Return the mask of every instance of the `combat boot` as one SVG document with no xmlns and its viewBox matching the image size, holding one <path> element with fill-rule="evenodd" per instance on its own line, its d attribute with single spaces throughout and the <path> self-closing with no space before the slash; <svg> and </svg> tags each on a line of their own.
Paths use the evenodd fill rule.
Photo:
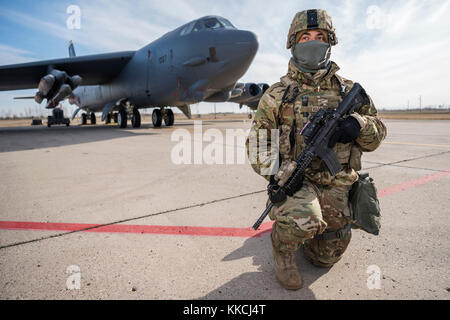
<svg viewBox="0 0 450 320">
<path fill-rule="evenodd" d="M 299 290 L 302 286 L 302 278 L 298 269 L 295 262 L 295 252 L 280 252 L 280 243 L 278 237 L 272 233 L 272 244 L 274 260 L 274 266 L 276 277 L 283 287 L 289 290 Z"/>
</svg>

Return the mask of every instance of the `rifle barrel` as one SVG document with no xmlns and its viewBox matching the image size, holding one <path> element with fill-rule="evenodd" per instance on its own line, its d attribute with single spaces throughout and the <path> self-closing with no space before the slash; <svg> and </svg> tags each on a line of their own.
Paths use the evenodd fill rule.
<svg viewBox="0 0 450 320">
<path fill-rule="evenodd" d="M 267 207 L 263 213 L 254 225 L 253 228 L 255 231 L 258 230 L 258 229 L 262 223 L 273 207 L 273 203 L 270 203 Z"/>
</svg>

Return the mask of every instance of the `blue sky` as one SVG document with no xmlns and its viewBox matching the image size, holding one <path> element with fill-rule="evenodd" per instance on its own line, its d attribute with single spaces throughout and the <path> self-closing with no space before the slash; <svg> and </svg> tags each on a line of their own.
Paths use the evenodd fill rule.
<svg viewBox="0 0 450 320">
<path fill-rule="evenodd" d="M 365 1 L 361 0 L 333 1 L 307 1 L 289 0 L 279 1 L 235 0 L 223 1 L 211 0 L 117 1 L 113 0 L 30 1 L 21 0 L 11 1 L 0 0 L 0 65 L 63 57 L 67 56 L 67 44 L 70 39 L 74 41 L 77 55 L 82 55 L 125 50 L 136 50 L 167 32 L 189 21 L 205 15 L 214 14 L 228 18 L 237 28 L 251 30 L 257 34 L 260 44 L 259 50 L 252 65 L 241 80 L 248 81 L 273 83 L 286 73 L 291 51 L 285 49 L 286 37 L 291 21 L 296 12 L 312 8 L 324 8 L 333 16 L 339 42 L 332 52 L 332 58 L 341 68 L 340 75 L 361 83 L 369 93 L 379 108 L 391 108 L 406 107 L 409 100 L 410 107 L 418 107 L 420 94 L 424 105 L 450 104 L 450 91 L 448 87 L 450 40 L 450 0 L 429 0 L 425 1 L 407 0 Z M 31 101 L 12 100 L 13 95 L 34 95 L 35 90 L 15 92 L 0 92 L 0 112 L 8 110 L 14 113 L 23 112 L 25 107 L 37 109 L 38 105 Z M 70 17 L 66 12 L 69 5 L 78 5 L 81 11 L 81 29 L 67 29 L 66 20 Z M 237 105 L 229 103 L 217 104 L 217 111 L 238 111 Z M 200 103 L 192 111 L 211 112 L 214 104 Z"/>
</svg>

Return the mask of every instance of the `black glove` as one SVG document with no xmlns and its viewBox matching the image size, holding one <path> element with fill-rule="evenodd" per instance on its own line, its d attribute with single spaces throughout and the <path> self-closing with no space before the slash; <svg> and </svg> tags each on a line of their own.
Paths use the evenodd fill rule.
<svg viewBox="0 0 450 320">
<path fill-rule="evenodd" d="M 285 191 L 284 187 L 277 186 L 279 185 L 277 184 L 269 184 L 267 188 L 270 201 L 274 204 L 280 203 L 284 202 L 287 198 L 287 195 Z"/>
<path fill-rule="evenodd" d="M 274 204 L 283 202 L 287 199 L 287 195 L 291 197 L 298 191 L 302 188 L 304 179 L 304 175 L 298 174 L 290 178 L 286 184 L 282 188 L 278 185 L 272 176 L 270 180 L 270 184 L 268 186 L 268 193 L 270 201 Z"/>
<path fill-rule="evenodd" d="M 333 149 L 337 142 L 342 143 L 349 143 L 356 140 L 358 138 L 361 128 L 359 123 L 354 117 L 350 116 L 340 120 L 334 134 L 330 139 L 328 146 Z"/>
</svg>

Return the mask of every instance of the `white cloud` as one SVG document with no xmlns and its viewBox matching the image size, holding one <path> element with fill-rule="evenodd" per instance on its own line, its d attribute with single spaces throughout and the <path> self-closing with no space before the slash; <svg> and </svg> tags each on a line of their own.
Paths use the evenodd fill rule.
<svg viewBox="0 0 450 320">
<path fill-rule="evenodd" d="M 0 60 L 1 64 L 12 64 L 22 62 L 29 62 L 35 60 L 32 56 L 32 53 L 29 51 L 9 46 L 1 44 L 0 45 Z"/>
<path fill-rule="evenodd" d="M 372 35 L 372 39 L 365 39 L 363 35 L 361 36 L 364 41 L 360 44 L 359 52 L 356 56 L 348 55 L 346 50 L 337 51 L 335 56 L 342 67 L 343 75 L 366 84 L 368 90 L 379 108 L 406 107 L 408 99 L 411 103 L 411 107 L 418 107 L 418 95 L 422 95 L 423 105 L 432 104 L 436 105 L 450 102 L 450 94 L 446 88 L 450 71 L 448 60 L 448 54 L 450 47 L 450 19 L 443 19 L 443 15 L 449 16 L 448 0 L 443 5 L 441 1 L 397 1 L 395 2 L 384 2 L 380 7 L 386 22 L 381 30 L 374 32 L 366 29 L 355 31 L 355 33 L 367 32 Z M 340 45 L 345 46 L 346 42 Z"/>
</svg>

